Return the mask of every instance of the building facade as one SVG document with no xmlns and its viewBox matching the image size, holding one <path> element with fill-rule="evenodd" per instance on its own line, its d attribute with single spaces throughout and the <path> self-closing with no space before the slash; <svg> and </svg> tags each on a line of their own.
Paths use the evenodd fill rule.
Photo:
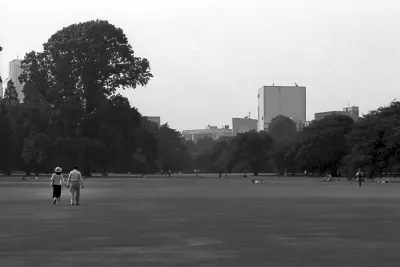
<svg viewBox="0 0 400 267">
<path fill-rule="evenodd" d="M 258 91 L 258 131 L 266 130 L 272 119 L 279 115 L 283 115 L 289 117 L 296 123 L 306 121 L 306 87 L 298 86 L 276 86 L 263 86 Z"/>
<path fill-rule="evenodd" d="M 22 60 L 16 59 L 14 60 L 12 60 L 9 64 L 9 74 L 8 78 L 13 81 L 14 84 L 17 92 L 18 94 L 19 101 L 22 102 L 24 97 L 22 90 L 23 89 L 23 85 L 19 82 L 18 78 L 22 72 L 21 65 Z"/>
<path fill-rule="evenodd" d="M 232 130 L 233 129 L 229 129 L 229 126 L 225 126 L 221 128 L 219 128 L 216 126 L 212 126 L 208 125 L 205 129 L 185 130 L 182 131 L 182 135 L 185 140 L 188 141 L 190 140 L 196 142 L 200 139 L 208 137 L 209 138 L 213 138 L 211 139 L 217 140 L 222 137 L 232 137 L 236 135 Z"/>
<path fill-rule="evenodd" d="M 3 91 L 3 87 L 1 81 L 0 84 L 0 98 L 4 97 L 4 96 L 3 93 L 4 95 Z"/>
<path fill-rule="evenodd" d="M 232 126 L 233 133 L 237 134 L 238 133 L 243 133 L 248 132 L 253 130 L 257 130 L 257 126 L 258 120 L 247 118 L 232 118 Z"/>
<path fill-rule="evenodd" d="M 147 116 L 146 118 L 150 121 L 156 123 L 158 126 L 159 128 L 161 124 L 161 120 L 160 116 Z"/>
<path fill-rule="evenodd" d="M 342 115 L 346 115 L 352 118 L 353 118 L 353 120 L 357 121 L 359 117 L 359 107 L 357 106 L 353 106 L 349 107 L 345 107 L 342 111 L 330 111 L 315 113 L 314 116 L 315 120 L 319 120 L 327 116 L 333 115 L 335 114 Z"/>
</svg>

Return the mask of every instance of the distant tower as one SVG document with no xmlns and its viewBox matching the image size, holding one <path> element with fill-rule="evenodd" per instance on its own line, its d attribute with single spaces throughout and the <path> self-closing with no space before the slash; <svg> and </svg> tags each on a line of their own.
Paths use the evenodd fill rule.
<svg viewBox="0 0 400 267">
<path fill-rule="evenodd" d="M 16 59 L 14 60 L 12 60 L 9 64 L 9 79 L 12 80 L 16 88 L 16 90 L 18 94 L 19 101 L 22 102 L 23 100 L 23 91 L 22 93 L 23 85 L 19 82 L 18 78 L 21 74 L 22 73 L 21 64 L 22 60 Z"/>
<path fill-rule="evenodd" d="M 258 99 L 258 130 L 260 131 L 268 129 L 268 126 L 272 119 L 279 115 L 283 115 L 292 118 L 295 123 L 306 121 L 306 87 L 297 85 L 293 86 L 264 86 L 259 89 L 257 97 Z"/>
</svg>

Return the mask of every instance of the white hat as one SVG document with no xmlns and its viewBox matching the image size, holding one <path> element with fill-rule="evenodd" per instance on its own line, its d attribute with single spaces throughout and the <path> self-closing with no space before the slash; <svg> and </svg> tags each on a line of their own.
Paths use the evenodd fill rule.
<svg viewBox="0 0 400 267">
<path fill-rule="evenodd" d="M 62 172 L 62 168 L 58 167 L 56 167 L 54 171 L 57 172 Z"/>
</svg>

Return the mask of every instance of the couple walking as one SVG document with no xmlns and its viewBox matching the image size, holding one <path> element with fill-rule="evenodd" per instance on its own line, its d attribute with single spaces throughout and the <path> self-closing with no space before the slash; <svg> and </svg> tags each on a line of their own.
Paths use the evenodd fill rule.
<svg viewBox="0 0 400 267">
<path fill-rule="evenodd" d="M 59 167 L 55 168 L 55 172 L 52 176 L 50 180 L 51 182 L 50 186 L 54 187 L 53 188 L 53 204 L 59 205 L 61 193 L 61 182 L 68 188 L 69 188 L 71 200 L 71 205 L 80 205 L 80 188 L 84 189 L 83 180 L 81 174 L 78 170 L 78 168 L 76 165 L 73 170 L 69 174 L 67 182 L 66 183 L 62 175 L 62 169 Z"/>
</svg>

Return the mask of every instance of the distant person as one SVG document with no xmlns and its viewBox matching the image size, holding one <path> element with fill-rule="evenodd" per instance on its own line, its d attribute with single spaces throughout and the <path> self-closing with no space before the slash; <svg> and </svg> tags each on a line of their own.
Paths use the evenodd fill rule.
<svg viewBox="0 0 400 267">
<path fill-rule="evenodd" d="M 341 171 L 339 170 L 338 169 L 337 174 L 339 181 L 341 180 Z"/>
<path fill-rule="evenodd" d="M 169 177 L 171 177 L 171 170 L 169 168 L 168 173 Z"/>
<path fill-rule="evenodd" d="M 307 170 L 304 170 L 304 176 L 307 176 Z"/>
<path fill-rule="evenodd" d="M 73 170 L 69 173 L 68 182 L 69 188 L 70 186 L 71 205 L 80 205 L 80 191 L 81 187 L 83 190 L 84 186 L 82 176 L 80 172 L 79 173 L 78 168 L 76 165 Z"/>
<path fill-rule="evenodd" d="M 50 186 L 53 187 L 53 197 L 52 195 L 53 200 L 53 204 L 55 204 L 59 205 L 61 195 L 62 187 L 61 182 L 67 187 L 68 187 L 61 173 L 62 171 L 63 170 L 59 167 L 56 167 L 54 171 L 56 173 L 53 173 L 50 179 L 51 183 Z"/>
<path fill-rule="evenodd" d="M 364 175 L 362 171 L 360 170 L 362 169 L 358 169 L 357 173 L 356 174 L 356 178 L 358 182 L 360 188 L 362 186 L 362 182 L 364 182 Z"/>
<path fill-rule="evenodd" d="M 162 169 L 161 171 L 161 175 L 164 175 L 164 171 Z"/>
<path fill-rule="evenodd" d="M 329 174 L 325 176 L 324 181 L 325 182 L 332 182 L 331 174 Z"/>
</svg>

